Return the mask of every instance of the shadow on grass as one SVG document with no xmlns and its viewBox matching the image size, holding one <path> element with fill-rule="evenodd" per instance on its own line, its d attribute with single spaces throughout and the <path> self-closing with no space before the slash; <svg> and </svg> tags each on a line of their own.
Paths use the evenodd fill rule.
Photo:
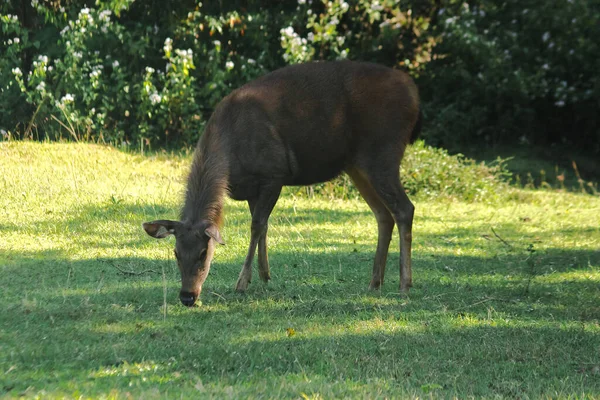
<svg viewBox="0 0 600 400">
<path fill-rule="evenodd" d="M 474 396 L 537 397 L 564 394 L 598 394 L 600 386 L 595 368 L 599 365 L 597 341 L 600 297 L 597 281 L 573 280 L 555 283 L 533 282 L 528 295 L 524 294 L 523 279 L 511 283 L 495 272 L 482 273 L 474 279 L 468 271 L 449 272 L 419 258 L 415 259 L 415 287 L 408 299 L 395 293 L 397 278 L 391 278 L 382 293 L 367 292 L 368 271 L 356 265 L 341 278 L 322 272 L 309 275 L 292 267 L 275 270 L 273 283 L 266 286 L 254 281 L 247 295 L 232 292 L 238 265 L 216 263 L 205 287 L 202 307 L 188 309 L 177 304 L 175 276 L 171 271 L 166 286 L 162 281 L 162 271 L 172 269 L 168 261 L 127 258 L 68 262 L 44 252 L 45 260 L 64 276 L 73 271 L 70 279 L 29 293 L 26 301 L 14 287 L 3 295 L 2 365 L 15 368 L 4 376 L 3 393 L 14 395 L 29 388 L 63 391 L 75 387 L 83 393 L 106 393 L 110 390 L 149 390 L 159 384 L 164 389 L 192 391 L 202 381 L 203 389 L 219 397 L 234 387 L 236 396 L 274 395 L 278 389 L 283 398 L 338 385 L 340 392 L 352 398 L 375 388 L 388 397 L 402 393 L 421 396 L 432 390 L 440 396 Z M 141 275 L 128 275 L 107 266 L 111 263 L 154 270 Z M 309 264 L 326 263 L 348 255 L 304 255 Z M 18 269 L 39 261 L 41 255 L 30 255 L 5 273 L 16 273 Z M 272 258 L 274 265 L 294 255 L 278 254 Z M 167 315 L 163 315 L 163 289 L 167 287 Z M 293 376 L 299 377 L 299 382 L 289 387 L 282 384 Z M 582 257 L 581 252 L 566 253 L 567 257 Z M 476 263 L 480 260 L 470 258 L 462 262 Z M 36 275 L 29 269 L 32 282 Z"/>
<path fill-rule="evenodd" d="M 528 397 L 599 393 L 598 324 L 600 317 L 600 289 L 595 274 L 600 264 L 600 251 L 546 247 L 533 253 L 526 251 L 529 241 L 511 224 L 496 226 L 511 246 L 493 238 L 479 241 L 485 255 L 478 257 L 452 254 L 453 250 L 482 236 L 467 229 L 448 229 L 441 234 L 419 233 L 414 252 L 413 278 L 415 285 L 409 297 L 398 295 L 398 247 L 392 243 L 384 288 L 379 292 L 367 291 L 375 248 L 375 232 L 365 234 L 373 243 L 351 244 L 343 231 L 318 239 L 317 245 L 338 244 L 335 250 L 320 253 L 271 249 L 272 281 L 264 286 L 256 275 L 245 296 L 232 291 L 245 253 L 241 250 L 233 263 L 215 260 L 202 294 L 203 307 L 188 309 L 178 304 L 178 272 L 174 262 L 137 257 L 72 259 L 64 251 L 10 252 L 2 253 L 0 359 L 4 377 L 0 390 L 14 396 L 30 387 L 68 393 L 73 387 L 99 394 L 114 388 L 124 391 L 149 389 L 159 383 L 175 391 L 187 388 L 192 394 L 200 380 L 208 391 L 220 397 L 232 385 L 238 397 L 277 397 L 296 396 L 339 384 L 329 397 L 358 396 L 375 387 L 384 398 L 402 393 L 421 396 L 431 391 L 445 397 L 485 396 Z M 123 215 L 127 225 L 142 215 L 168 216 L 172 209 L 116 203 L 105 208 L 84 208 L 59 224 L 59 228 L 72 227 L 74 235 L 101 236 L 95 230 L 98 223 L 114 223 L 115 232 L 124 224 L 114 216 Z M 293 223 L 326 220 L 341 224 L 369 211 L 327 210 L 326 217 L 315 211 L 283 209 L 279 215 Z M 90 247 L 147 246 L 148 240 L 141 230 L 124 238 L 94 241 Z M 42 221 L 33 233 L 40 235 L 57 231 L 56 221 Z M 556 230 L 556 234 L 591 234 L 597 231 L 576 232 Z M 234 216 L 248 213 L 243 207 L 233 209 Z M 433 243 L 436 250 L 426 255 L 427 243 Z"/>
</svg>

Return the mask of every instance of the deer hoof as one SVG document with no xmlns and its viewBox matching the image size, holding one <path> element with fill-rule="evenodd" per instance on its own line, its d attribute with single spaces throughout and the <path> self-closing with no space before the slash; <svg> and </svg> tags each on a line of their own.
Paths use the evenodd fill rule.
<svg viewBox="0 0 600 400">
<path fill-rule="evenodd" d="M 369 286 L 369 290 L 371 290 L 375 291 L 380 289 L 381 287 L 381 281 L 371 281 L 370 285 Z"/>
<path fill-rule="evenodd" d="M 269 272 L 263 273 L 260 271 L 259 270 L 259 275 L 261 280 L 266 283 L 271 279 L 270 274 Z"/>
<path fill-rule="evenodd" d="M 400 292 L 403 294 L 408 294 L 409 292 L 410 287 L 412 287 L 412 284 L 401 284 L 400 287 Z"/>
<path fill-rule="evenodd" d="M 239 279 L 238 279 L 235 290 L 238 292 L 242 293 L 245 292 L 248 287 L 249 282 L 247 280 Z"/>
</svg>

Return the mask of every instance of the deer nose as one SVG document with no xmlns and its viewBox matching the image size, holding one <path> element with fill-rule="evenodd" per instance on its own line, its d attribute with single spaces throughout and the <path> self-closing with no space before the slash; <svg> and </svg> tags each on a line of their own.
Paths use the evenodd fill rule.
<svg viewBox="0 0 600 400">
<path fill-rule="evenodd" d="M 180 292 L 180 300 L 184 306 L 190 307 L 194 305 L 197 299 L 198 295 L 188 292 L 182 292 L 184 291 Z"/>
</svg>

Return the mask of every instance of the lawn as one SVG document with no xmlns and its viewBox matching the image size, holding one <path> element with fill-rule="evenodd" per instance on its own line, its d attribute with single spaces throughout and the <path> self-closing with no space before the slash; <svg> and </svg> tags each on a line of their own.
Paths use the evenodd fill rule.
<svg viewBox="0 0 600 400">
<path fill-rule="evenodd" d="M 266 286 L 255 276 L 246 295 L 233 290 L 248 244 L 250 219 L 246 204 L 228 200 L 223 235 L 227 245 L 219 247 L 201 296 L 202 306 L 187 309 L 178 301 L 179 277 L 172 250 L 173 240 L 154 241 L 141 230 L 141 222 L 159 218 L 176 218 L 191 156 L 184 154 L 135 154 L 89 144 L 45 144 L 0 142 L 0 308 L 0 396 L 99 398 L 360 398 L 450 397 L 527 398 L 600 398 L 600 196 L 550 191 L 516 191 L 500 200 L 472 202 L 416 196 L 414 202 L 417 208 L 413 233 L 413 288 L 408 296 L 399 295 L 397 235 L 393 239 L 385 283 L 380 293 L 368 290 L 378 228 L 364 201 L 298 197 L 290 190 L 280 200 L 270 220 L 270 254 L 272 281 Z"/>
</svg>

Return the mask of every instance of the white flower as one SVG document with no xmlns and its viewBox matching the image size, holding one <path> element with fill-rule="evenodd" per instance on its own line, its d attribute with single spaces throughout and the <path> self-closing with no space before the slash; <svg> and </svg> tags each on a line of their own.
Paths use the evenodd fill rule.
<svg viewBox="0 0 600 400">
<path fill-rule="evenodd" d="M 151 67 L 146 67 L 145 69 L 147 73 L 151 74 L 155 72 L 155 69 Z"/>
<path fill-rule="evenodd" d="M 20 42 L 20 38 L 16 37 L 13 39 L 13 41 L 16 45 L 17 44 Z"/>
<path fill-rule="evenodd" d="M 110 22 L 110 16 L 112 15 L 112 11 L 108 10 L 102 10 L 104 11 L 100 12 L 99 17 L 100 20 L 106 23 Z"/>
<path fill-rule="evenodd" d="M 162 99 L 160 95 L 159 96 L 157 92 L 155 92 L 150 95 L 150 100 L 153 105 L 160 103 Z"/>
<path fill-rule="evenodd" d="M 45 63 L 48 63 L 48 57 L 44 55 L 40 55 L 39 57 L 38 55 L 38 61 Z"/>
<path fill-rule="evenodd" d="M 67 25 L 60 31 L 60 35 L 63 36 L 65 35 L 68 30 L 69 32 L 70 27 Z"/>
<path fill-rule="evenodd" d="M 545 63 L 547 64 L 542 65 L 542 69 L 547 70 L 549 70 L 550 69 L 549 64 Z"/>
<path fill-rule="evenodd" d="M 345 38 L 341 36 L 338 36 L 336 39 L 338 43 L 340 46 L 344 44 Z"/>
<path fill-rule="evenodd" d="M 313 32 L 309 32 L 307 36 L 307 39 L 312 42 L 313 40 L 314 42 L 314 34 Z"/>
<path fill-rule="evenodd" d="M 79 58 L 79 59 L 83 57 L 82 53 L 80 52 L 74 52 L 73 55 L 75 58 Z"/>
<path fill-rule="evenodd" d="M 112 67 L 115 68 L 119 67 L 119 63 L 116 59 L 112 64 Z"/>
<path fill-rule="evenodd" d="M 346 2 L 344 1 L 343 0 L 340 4 L 341 7 L 344 12 L 348 10 L 349 6 L 350 5 Z"/>
<path fill-rule="evenodd" d="M 227 61 L 225 65 L 227 70 L 230 70 L 234 68 L 235 66 L 235 64 L 231 61 Z"/>
<path fill-rule="evenodd" d="M 380 4 L 378 0 L 375 0 L 371 5 L 371 10 L 375 11 L 379 11 L 383 10 L 383 6 Z"/>
<path fill-rule="evenodd" d="M 221 46 L 221 42 L 219 40 L 215 40 L 214 42 L 213 40 L 213 43 L 216 47 L 220 47 Z"/>
<path fill-rule="evenodd" d="M 562 100 L 559 100 L 555 102 L 555 106 L 559 107 L 563 107 L 565 104 L 566 103 Z"/>
<path fill-rule="evenodd" d="M 164 47 L 163 48 L 165 53 L 170 53 L 172 49 L 172 44 L 173 42 L 171 38 L 166 38 L 164 43 Z"/>
<path fill-rule="evenodd" d="M 61 102 L 63 105 L 66 104 L 71 103 L 75 100 L 73 95 L 68 93 L 66 95 L 61 98 Z"/>
<path fill-rule="evenodd" d="M 36 90 L 41 92 L 45 90 L 45 82 L 43 81 L 41 82 L 37 85 Z"/>
<path fill-rule="evenodd" d="M 250 58 L 250 59 L 247 60 L 247 63 L 252 65 L 256 64 L 256 61 L 255 60 Z"/>
<path fill-rule="evenodd" d="M 549 32 L 545 32 L 542 37 L 542 39 L 545 43 L 546 42 L 548 41 L 550 37 L 550 33 Z"/>
<path fill-rule="evenodd" d="M 22 74 L 22 72 L 19 67 L 17 67 L 12 69 L 12 73 L 17 76 L 21 76 Z"/>
<path fill-rule="evenodd" d="M 445 25 L 450 25 L 454 24 L 455 20 L 456 22 L 456 17 L 450 17 L 445 20 Z"/>
<path fill-rule="evenodd" d="M 293 36 L 295 32 L 294 31 L 293 27 L 290 26 L 282 30 L 282 33 L 284 33 L 288 36 Z"/>
<path fill-rule="evenodd" d="M 298 0 L 298 4 L 301 5 L 305 4 L 306 2 L 306 0 Z"/>
<path fill-rule="evenodd" d="M 344 59 L 347 58 L 347 54 L 348 54 L 347 50 L 343 50 L 340 54 L 340 57 Z"/>
</svg>

